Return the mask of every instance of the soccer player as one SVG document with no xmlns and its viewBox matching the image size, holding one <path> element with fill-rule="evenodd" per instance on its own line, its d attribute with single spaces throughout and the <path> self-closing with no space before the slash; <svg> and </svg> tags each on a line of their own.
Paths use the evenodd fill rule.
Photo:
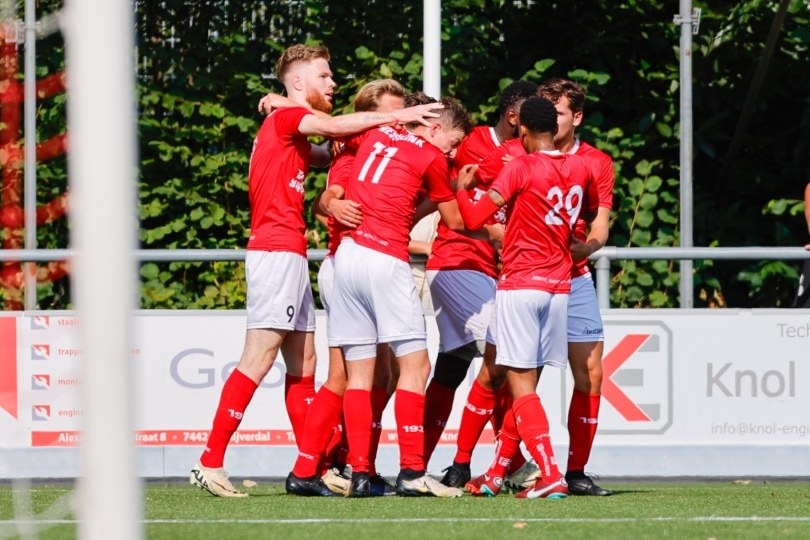
<svg viewBox="0 0 810 540">
<path fill-rule="evenodd" d="M 520 114 L 520 140 L 527 154 L 508 163 L 489 189 L 487 196 L 475 203 L 470 201 L 463 189 L 471 184 L 476 166 L 471 164 L 463 168 L 459 176 L 457 198 L 465 225 L 472 230 L 482 226 L 499 207 L 509 203 L 508 222 L 502 253 L 503 264 L 499 278 L 494 319 L 490 326 L 497 343 L 496 364 L 504 368 L 513 399 L 512 412 L 517 431 L 540 468 L 541 474 L 532 486 L 518 493 L 518 498 L 558 498 L 567 496 L 566 483 L 557 466 L 550 440 L 548 420 L 536 390 L 541 370 L 546 365 L 564 368 L 567 359 L 566 334 L 567 303 L 571 285 L 572 260 L 570 248 L 573 228 L 581 213 L 591 220 L 598 208 L 598 195 L 587 164 L 577 156 L 563 153 L 555 149 L 554 136 L 557 132 L 557 110 L 548 99 L 533 96 L 523 103 Z"/>
<path fill-rule="evenodd" d="M 317 393 L 309 409 L 296 463 L 286 481 L 286 491 L 291 494 L 309 496 L 346 495 L 349 487 L 349 481 L 334 474 L 323 460 L 336 434 L 339 440 L 343 397 L 347 383 L 341 347 L 329 347 L 329 370 L 327 380 Z M 329 318 L 334 268 L 333 257 L 344 234 L 361 223 L 362 213 L 354 202 L 343 199 L 355 156 L 354 148 L 343 147 L 336 155 L 331 165 L 327 181 L 327 190 L 320 200 L 324 202 L 323 210 L 328 217 L 329 252 L 319 268 L 318 279 L 321 300 Z M 405 91 L 399 83 L 390 79 L 369 82 L 360 89 L 352 104 L 355 111 L 384 111 L 404 108 Z M 372 400 L 376 424 L 379 425 L 383 410 L 389 399 L 387 374 L 388 345 L 378 346 L 378 364 L 372 389 Z M 375 471 L 370 480 L 375 494 L 393 493 L 393 489 Z M 376 440 L 378 444 L 380 429 L 376 428 Z M 370 461 L 373 468 L 373 456 Z"/>
<path fill-rule="evenodd" d="M 277 109 L 265 119 L 254 142 L 249 171 L 249 197 L 251 208 L 251 232 L 246 259 L 247 295 L 247 328 L 244 348 L 237 366 L 225 382 L 206 446 L 198 462 L 191 470 L 190 483 L 216 496 L 243 497 L 247 495 L 235 489 L 223 467 L 225 451 L 258 385 L 271 368 L 280 349 L 286 362 L 285 403 L 294 432 L 299 440 L 302 436 L 308 403 L 314 395 L 315 352 L 314 347 L 314 304 L 309 280 L 303 212 L 304 183 L 312 155 L 307 136 L 342 137 L 380 125 L 401 122 L 424 122 L 435 115 L 428 106 L 385 112 L 363 112 L 334 117 L 315 114 L 313 110 L 330 113 L 335 85 L 329 65 L 328 48 L 296 45 L 285 50 L 276 64 L 276 75 L 284 85 L 289 98 L 302 106 Z"/>
<path fill-rule="evenodd" d="M 425 463 L 429 461 L 445 427 L 452 408 L 455 391 L 463 380 L 473 359 L 483 354 L 490 315 L 494 303 L 497 272 L 497 255 L 490 239 L 477 239 L 451 230 L 446 224 L 440 223 L 426 267 L 440 339 L 433 376 L 426 391 L 425 446 Z M 499 120 L 495 126 L 477 126 L 461 144 L 453 161 L 456 171 L 466 164 L 476 164 L 505 141 L 516 137 L 520 105 L 527 98 L 536 94 L 537 84 L 520 80 L 512 83 L 503 90 L 499 102 Z M 447 475 L 460 474 L 462 478 L 442 480 L 447 485 L 461 487 L 470 479 L 468 460 L 457 468 L 451 467 L 445 469 Z M 503 237 L 503 213 L 499 213 L 500 222 L 494 218 L 486 225 L 496 242 Z M 469 190 L 470 200 L 477 200 L 486 194 L 486 185 Z M 477 436 L 470 446 L 470 452 L 477 441 Z M 465 409 L 464 415 L 476 413 Z"/>
<path fill-rule="evenodd" d="M 572 80 L 552 79 L 540 84 L 538 94 L 554 103 L 558 117 L 558 131 L 555 137 L 555 147 L 565 153 L 582 157 L 588 165 L 599 195 L 599 207 L 596 217 L 588 225 L 582 218 L 576 222 L 571 250 L 574 262 L 568 311 L 568 352 L 574 383 L 568 418 L 569 438 L 569 457 L 566 475 L 570 493 L 577 495 L 608 496 L 612 492 L 597 485 L 584 472 L 590 453 L 597 428 L 602 376 L 601 363 L 604 339 L 603 326 L 592 278 L 587 263 L 588 256 L 602 247 L 607 240 L 614 179 L 612 159 L 604 153 L 575 137 L 575 130 L 582 122 L 586 94 L 583 88 Z M 501 478 L 504 466 L 520 448 L 516 433 L 510 424 L 502 430 L 496 448 L 496 457 L 486 473 L 469 484 L 467 489 L 476 494 L 492 495 L 498 488 L 492 479 L 482 494 L 481 483 L 487 479 Z M 484 177 L 500 167 L 500 158 L 494 155 L 483 163 L 478 173 Z M 479 377 L 498 383 L 497 369 L 484 370 L 483 366 Z M 522 148 L 506 145 L 505 152 L 514 156 L 522 154 Z"/>
<path fill-rule="evenodd" d="M 369 454 L 372 418 L 371 395 L 377 342 L 390 344 L 400 371 L 394 398 L 400 453 L 400 470 L 396 485 L 397 495 L 459 497 L 461 490 L 444 486 L 426 474 L 424 459 L 424 390 L 430 367 L 427 352 L 425 320 L 409 266 L 408 242 L 417 200 L 423 190 L 437 206 L 443 220 L 453 229 L 462 230 L 463 226 L 449 181 L 448 156 L 471 129 L 470 117 L 457 101 L 445 97 L 440 117 L 427 126 L 408 124 L 406 128 L 386 127 L 371 130 L 349 141 L 347 145 L 357 148 L 355 161 L 345 198 L 358 204 L 363 214 L 363 222 L 342 240 L 335 257 L 335 280 L 328 337 L 330 346 L 342 346 L 349 383 L 344 398 L 344 412 L 352 469 L 350 496 L 361 497 L 371 495 Z"/>
<path fill-rule="evenodd" d="M 569 452 L 566 476 L 569 491 L 574 495 L 611 496 L 611 491 L 598 486 L 584 472 L 591 451 L 597 428 L 603 375 L 602 362 L 604 343 L 604 329 L 593 281 L 588 264 L 588 257 L 604 246 L 607 240 L 614 182 L 614 172 L 612 160 L 608 155 L 575 137 L 575 129 L 582 123 L 586 94 L 584 89 L 573 81 L 562 79 L 551 79 L 540 84 L 538 94 L 555 104 L 559 129 L 554 145 L 562 152 L 581 156 L 588 164 L 599 195 L 599 207 L 595 218 L 588 225 L 583 219 L 577 220 L 571 249 L 574 262 L 568 311 L 568 357 L 574 381 L 574 387 L 568 413 Z"/>
</svg>

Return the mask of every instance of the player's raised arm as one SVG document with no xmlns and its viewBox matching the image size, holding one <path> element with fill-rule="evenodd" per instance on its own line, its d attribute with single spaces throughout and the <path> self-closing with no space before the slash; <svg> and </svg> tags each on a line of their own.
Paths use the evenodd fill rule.
<svg viewBox="0 0 810 540">
<path fill-rule="evenodd" d="M 405 124 L 416 123 L 429 125 L 428 119 L 439 117 L 439 110 L 443 107 L 441 103 L 431 103 L 398 110 L 384 111 L 367 111 L 326 118 L 314 115 L 306 115 L 299 124 L 299 131 L 305 135 L 318 135 L 333 138 L 343 137 L 369 129 L 380 126 L 392 124 Z"/>
</svg>

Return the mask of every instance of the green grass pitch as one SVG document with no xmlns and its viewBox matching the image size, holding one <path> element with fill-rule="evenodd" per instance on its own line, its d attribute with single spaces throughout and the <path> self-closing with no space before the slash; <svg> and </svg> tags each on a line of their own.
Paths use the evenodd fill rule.
<svg viewBox="0 0 810 540">
<path fill-rule="evenodd" d="M 301 498 L 286 495 L 280 483 L 264 482 L 246 490 L 251 494 L 248 499 L 217 499 L 187 484 L 148 481 L 144 486 L 144 534 L 147 539 L 285 539 L 426 539 L 575 538 L 692 538 L 696 539 L 777 538 L 810 538 L 810 483 L 754 480 L 750 482 L 717 481 L 713 482 L 615 483 L 602 479 L 600 483 L 614 490 L 614 495 L 606 498 L 572 497 L 561 500 L 519 500 L 506 493 L 494 498 L 476 498 L 469 496 L 450 500 L 390 497 L 369 499 Z M 0 538 L 75 539 L 77 522 L 70 510 L 71 484 L 0 484 Z"/>
</svg>

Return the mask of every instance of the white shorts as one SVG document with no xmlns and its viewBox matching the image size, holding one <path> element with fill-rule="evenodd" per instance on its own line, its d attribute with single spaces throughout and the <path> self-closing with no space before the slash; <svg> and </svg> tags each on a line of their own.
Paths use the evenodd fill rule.
<svg viewBox="0 0 810 540">
<path fill-rule="evenodd" d="M 334 281 L 334 256 L 327 256 L 321 263 L 317 277 L 317 281 L 319 290 L 319 297 L 328 317 L 330 310 L 329 299 L 331 298 Z"/>
<path fill-rule="evenodd" d="M 315 331 L 315 306 L 309 279 L 307 258 L 293 252 L 275 252 L 248 250 L 246 256 L 247 302 L 247 329 L 261 329 L 268 328 L 284 330 Z"/>
<path fill-rule="evenodd" d="M 497 348 L 496 364 L 518 368 L 528 369 L 543 366 L 565 368 L 568 362 L 567 339 L 567 314 L 568 294 L 553 294 L 544 291 L 528 289 L 498 291 L 496 297 L 496 325 Z"/>
<path fill-rule="evenodd" d="M 329 346 L 357 345 L 415 340 L 421 340 L 427 349 L 425 319 L 408 263 L 397 258 L 357 244 L 351 238 L 344 238 L 335 256 L 334 286 L 332 291 L 328 335 Z"/>
<path fill-rule="evenodd" d="M 604 329 L 593 280 L 589 273 L 572 279 L 571 284 L 571 290 L 568 307 L 568 342 L 597 342 L 604 341 Z"/>
<path fill-rule="evenodd" d="M 440 338 L 439 352 L 447 352 L 473 342 L 482 342 L 487 339 L 487 331 L 495 302 L 496 280 L 484 273 L 471 270 L 428 270 L 427 277 L 433 301 L 433 306 Z"/>
</svg>

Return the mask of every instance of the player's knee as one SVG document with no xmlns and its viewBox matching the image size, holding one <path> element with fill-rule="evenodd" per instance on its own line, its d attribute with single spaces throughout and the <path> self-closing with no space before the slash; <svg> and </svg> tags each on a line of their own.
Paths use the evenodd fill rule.
<svg viewBox="0 0 810 540">
<path fill-rule="evenodd" d="M 456 389 L 464 379 L 467 373 L 471 360 L 448 353 L 438 353 L 436 364 L 434 371 L 433 380 L 438 384 L 450 389 Z"/>
</svg>

